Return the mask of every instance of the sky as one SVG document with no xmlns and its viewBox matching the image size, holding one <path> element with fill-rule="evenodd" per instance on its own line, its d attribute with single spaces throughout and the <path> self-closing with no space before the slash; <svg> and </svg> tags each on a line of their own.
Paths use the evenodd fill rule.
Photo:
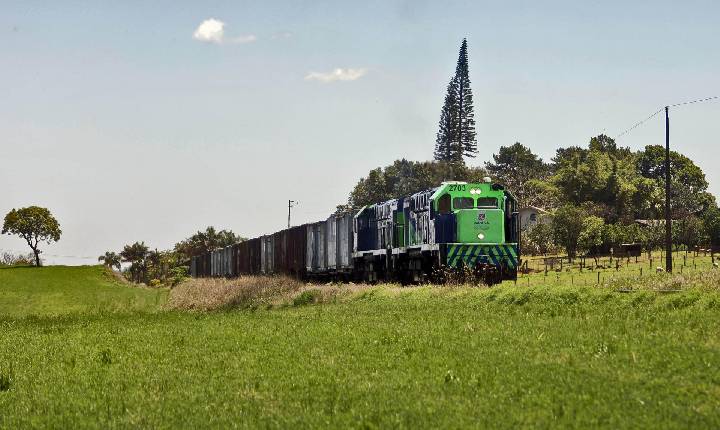
<svg viewBox="0 0 720 430">
<path fill-rule="evenodd" d="M 600 132 L 614 137 L 663 106 L 720 94 L 719 1 L 467 1 L 426 2 L 422 1 L 204 2 L 0 1 L 0 216 L 17 207 L 36 205 L 48 207 L 62 225 L 62 240 L 44 248 L 46 264 L 93 264 L 101 254 L 138 240 L 162 250 L 212 224 L 250 238 L 285 228 L 288 199 L 300 201 L 292 214 L 293 225 L 326 218 L 367 171 L 399 159 L 431 160 L 445 88 L 454 70 L 461 38 L 467 37 L 479 153 L 469 164 L 482 166 L 500 146 L 521 142 L 548 160 L 559 146 L 583 145 Z M 671 108 L 671 146 L 692 159 L 705 171 L 713 194 L 720 194 L 720 150 L 720 100 Z M 639 150 L 649 144 L 664 144 L 664 119 L 660 114 L 618 140 L 618 144 Z M 21 239 L 0 235 L 0 251 L 30 251 Z"/>
</svg>

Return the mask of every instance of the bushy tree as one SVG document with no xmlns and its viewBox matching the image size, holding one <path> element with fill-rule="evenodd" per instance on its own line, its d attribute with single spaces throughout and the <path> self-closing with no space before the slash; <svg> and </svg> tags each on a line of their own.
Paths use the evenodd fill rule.
<svg viewBox="0 0 720 430">
<path fill-rule="evenodd" d="M 175 286 L 187 275 L 188 269 L 182 255 L 172 250 L 157 251 L 157 249 L 149 251 L 146 260 L 146 279 L 152 282 L 162 283 L 171 286 Z"/>
<path fill-rule="evenodd" d="M 702 244 L 708 243 L 709 239 L 706 228 L 701 218 L 694 216 L 688 216 L 674 223 L 673 228 L 673 242 L 680 245 L 684 245 L 688 249 L 692 249 Z"/>
<path fill-rule="evenodd" d="M 541 180 L 545 179 L 549 170 L 547 165 L 527 147 L 518 142 L 510 146 L 501 146 L 497 154 L 493 154 L 493 162 L 486 162 L 485 167 L 488 173 L 498 182 L 504 185 L 511 190 L 518 201 L 520 207 L 531 205 L 535 206 L 546 207 L 539 195 Z"/>
<path fill-rule="evenodd" d="M 36 266 L 41 266 L 42 262 L 39 255 L 43 252 L 39 248 L 39 244 L 44 242 L 49 244 L 59 240 L 62 233 L 58 222 L 47 208 L 34 206 L 17 209 L 12 209 L 5 217 L 2 230 L 2 234 L 17 235 L 24 239 L 34 254 Z"/>
<path fill-rule="evenodd" d="M 225 247 L 246 240 L 246 239 L 236 234 L 230 230 L 216 230 L 213 226 L 208 226 L 205 231 L 199 231 L 188 238 L 178 243 L 174 246 L 174 250 L 182 258 L 188 261 L 191 257 L 207 253 L 207 252 Z"/>
<path fill-rule="evenodd" d="M 146 246 L 144 242 L 136 242 L 131 245 L 126 245 L 123 249 L 120 254 L 123 260 L 130 263 L 129 271 L 131 276 L 131 280 L 135 282 L 142 282 L 145 278 L 147 266 L 146 261 L 149 251 L 148 247 Z"/>
<path fill-rule="evenodd" d="M 703 220 L 708 238 L 712 246 L 720 246 L 720 210 L 715 204 L 709 208 L 705 212 L 703 216 Z"/>
<path fill-rule="evenodd" d="M 552 224 L 553 230 L 553 234 L 558 245 L 562 246 L 565 250 L 570 259 L 576 258 L 578 247 L 578 242 L 584 226 L 584 221 L 586 217 L 585 211 L 581 207 L 570 205 L 564 205 L 556 210 L 553 216 L 553 220 Z"/>
<path fill-rule="evenodd" d="M 701 211 L 712 206 L 715 198 L 707 192 L 708 184 L 703 171 L 687 157 L 675 151 L 670 151 L 671 186 L 671 209 L 673 218 L 678 219 Z M 652 189 L 647 193 L 648 202 L 646 211 L 642 214 L 644 218 L 662 218 L 664 213 L 665 195 L 665 147 L 658 145 L 647 145 L 644 150 L 638 153 L 636 161 L 636 167 L 640 174 L 651 181 L 653 185 Z"/>
<path fill-rule="evenodd" d="M 115 267 L 119 271 L 121 268 L 121 256 L 116 253 L 108 250 L 105 254 L 98 257 L 98 261 L 103 263 L 103 265 L 109 268 Z"/>
<path fill-rule="evenodd" d="M 477 147 L 473 106 L 473 97 L 470 85 L 468 57 L 467 50 L 467 40 L 463 39 L 461 46 L 454 76 L 448 85 L 437 136 L 434 154 L 436 160 L 454 163 L 464 163 L 463 156 L 474 157 L 477 152 Z"/>
<path fill-rule="evenodd" d="M 554 160 L 553 175 L 550 181 L 557 187 L 561 194 L 561 200 L 575 205 L 591 204 L 593 214 L 600 216 L 608 223 L 622 222 L 627 223 L 632 222 L 637 212 L 638 200 L 643 198 L 645 190 L 649 188 L 650 181 L 640 175 L 636 168 L 634 155 L 628 148 L 618 148 L 612 139 L 603 135 L 591 139 L 588 150 L 575 147 L 559 150 Z"/>
<path fill-rule="evenodd" d="M 455 180 L 473 182 L 480 182 L 486 174 L 483 168 L 475 167 L 468 167 L 463 164 L 433 161 L 415 162 L 403 159 L 395 161 L 392 165 L 371 170 L 368 175 L 360 180 L 350 194 L 347 206 L 341 206 L 357 209 L 365 205 L 376 203 L 413 194 L 417 192 L 435 187 L 444 181 Z"/>
<path fill-rule="evenodd" d="M 665 225 L 664 221 L 651 220 L 650 224 L 644 228 L 645 234 L 644 236 L 645 240 L 645 248 L 650 256 L 651 251 L 659 248 L 664 246 L 665 240 Z"/>
<path fill-rule="evenodd" d="M 606 237 L 606 233 L 605 224 L 602 218 L 592 215 L 586 217 L 582 220 L 580 233 L 578 237 L 578 248 L 587 254 L 598 255 Z"/>
<path fill-rule="evenodd" d="M 540 254 L 544 255 L 554 250 L 555 239 L 554 236 L 554 231 L 551 218 L 547 215 L 539 215 L 536 222 L 528 226 L 521 234 L 522 246 L 522 252 L 535 255 Z"/>
</svg>

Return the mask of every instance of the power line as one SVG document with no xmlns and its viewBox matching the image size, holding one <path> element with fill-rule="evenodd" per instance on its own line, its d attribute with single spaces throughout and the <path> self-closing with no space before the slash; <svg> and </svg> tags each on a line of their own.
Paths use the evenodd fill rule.
<svg viewBox="0 0 720 430">
<path fill-rule="evenodd" d="M 615 138 L 616 140 L 648 121 L 664 110 L 664 108 L 661 108 L 646 118 L 636 123 L 632 126 L 619 134 Z"/>
<path fill-rule="evenodd" d="M 667 107 L 674 107 L 678 106 L 691 104 L 709 101 L 714 100 L 720 98 L 720 96 L 713 96 L 711 97 L 704 98 L 702 99 L 698 99 L 690 101 L 682 102 L 670 105 Z"/>
<path fill-rule="evenodd" d="M 71 258 L 82 259 L 94 259 L 98 257 L 86 256 L 68 255 L 48 254 L 42 251 L 41 255 L 45 257 Z M 21 255 L 31 254 L 31 251 L 24 251 L 8 249 L 0 249 L 0 252 L 4 252 L 16 254 Z"/>
<path fill-rule="evenodd" d="M 636 123 L 616 136 L 616 140 L 648 121 L 663 111 L 665 108 L 664 106 L 656 111 L 646 118 Z M 669 105 L 666 107 L 674 107 L 692 104 L 710 101 L 720 98 L 720 96 L 712 96 L 704 98 L 681 102 Z"/>
</svg>

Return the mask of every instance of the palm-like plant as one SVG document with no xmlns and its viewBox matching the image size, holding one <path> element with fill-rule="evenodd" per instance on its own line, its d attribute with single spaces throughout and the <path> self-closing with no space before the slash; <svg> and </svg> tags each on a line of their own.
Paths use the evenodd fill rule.
<svg viewBox="0 0 720 430">
<path fill-rule="evenodd" d="M 109 251 L 104 254 L 98 257 L 98 261 L 103 263 L 103 265 L 109 268 L 117 268 L 118 271 L 121 270 L 121 256 L 111 251 Z"/>
<path fill-rule="evenodd" d="M 131 263 L 130 271 L 135 282 L 140 282 L 142 276 L 144 277 L 146 270 L 146 260 L 149 250 L 147 246 L 142 242 L 135 242 L 134 244 L 125 246 L 120 254 L 121 260 Z"/>
</svg>

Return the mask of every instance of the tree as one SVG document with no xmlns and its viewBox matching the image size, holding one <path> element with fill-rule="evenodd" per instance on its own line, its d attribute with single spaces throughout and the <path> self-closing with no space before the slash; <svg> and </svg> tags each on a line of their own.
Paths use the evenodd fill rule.
<svg viewBox="0 0 720 430">
<path fill-rule="evenodd" d="M 103 265 L 109 268 L 115 267 L 119 271 L 121 268 L 121 259 L 120 255 L 116 254 L 115 252 L 107 251 L 105 254 L 98 257 L 98 261 L 103 263 Z"/>
<path fill-rule="evenodd" d="M 684 245 L 687 250 L 692 249 L 702 244 L 706 244 L 709 238 L 706 228 L 701 218 L 694 216 L 688 216 L 673 224 L 673 232 L 675 236 L 672 240 L 677 244 Z"/>
<path fill-rule="evenodd" d="M 246 240 L 246 239 L 236 234 L 230 230 L 221 230 L 217 231 L 214 227 L 210 226 L 204 231 L 199 231 L 188 238 L 178 243 L 174 246 L 174 250 L 186 260 L 189 260 L 191 257 L 207 253 L 207 252 L 225 247 Z"/>
<path fill-rule="evenodd" d="M 136 242 L 131 245 L 125 245 L 120 255 L 124 261 L 131 263 L 129 270 L 133 281 L 139 283 L 144 278 L 147 266 L 146 264 L 146 260 L 149 250 L 147 246 L 142 242 Z"/>
<path fill-rule="evenodd" d="M 360 179 L 350 194 L 347 206 L 341 205 L 341 209 L 352 208 L 357 209 L 363 206 L 410 195 L 423 190 L 434 188 L 444 181 L 453 180 L 472 182 L 480 182 L 486 174 L 484 169 L 477 167 L 468 167 L 463 164 L 433 161 L 415 162 L 401 159 L 388 166 L 371 170 L 367 176 Z"/>
<path fill-rule="evenodd" d="M 586 214 L 582 208 L 570 205 L 566 205 L 557 209 L 554 214 L 552 223 L 554 236 L 556 241 L 560 246 L 564 247 L 570 259 L 576 258 L 578 246 L 578 242 L 584 226 L 584 221 Z"/>
<path fill-rule="evenodd" d="M 713 205 L 704 212 L 703 217 L 703 222 L 705 226 L 706 232 L 711 245 L 716 246 L 720 246 L 720 210 L 717 205 Z"/>
<path fill-rule="evenodd" d="M 464 163 L 463 157 L 474 157 L 477 152 L 477 146 L 473 105 L 473 97 L 470 85 L 468 57 L 467 50 L 467 40 L 463 39 L 461 46 L 454 76 L 448 85 L 444 104 L 441 114 L 434 155 L 436 160 L 457 163 Z"/>
<path fill-rule="evenodd" d="M 435 160 L 463 164 L 462 151 L 458 144 L 457 137 L 459 133 L 457 108 L 458 104 L 454 83 L 455 78 L 452 78 L 448 86 L 439 124 L 439 129 L 436 138 L 436 144 L 434 154 Z"/>
<path fill-rule="evenodd" d="M 636 167 L 635 155 L 627 148 L 619 148 L 612 139 L 604 135 L 591 138 L 587 149 L 576 147 L 558 149 L 552 168 L 554 173 L 550 180 L 560 192 L 562 201 L 576 205 L 589 204 L 592 208 L 592 213 L 603 218 L 607 224 L 619 221 L 626 223 L 632 222 L 643 205 L 652 184 L 650 180 L 641 176 Z"/>
<path fill-rule="evenodd" d="M 497 154 L 493 154 L 493 162 L 485 162 L 485 168 L 491 176 L 511 190 L 518 201 L 520 208 L 537 202 L 532 202 L 534 188 L 530 182 L 532 180 L 543 180 L 547 175 L 547 165 L 527 147 L 518 142 L 510 146 L 501 146 Z"/>
<path fill-rule="evenodd" d="M 605 225 L 603 219 L 593 215 L 585 217 L 582 221 L 582 226 L 578 240 L 578 247 L 586 253 L 597 255 L 604 241 Z"/>
<path fill-rule="evenodd" d="M 540 215 L 536 222 L 527 227 L 525 231 L 521 235 L 523 243 L 522 242 L 523 252 L 530 252 L 535 255 L 540 254 L 544 255 L 551 251 L 555 242 L 552 222 L 548 215 Z"/>
<path fill-rule="evenodd" d="M 2 230 L 2 234 L 18 235 L 26 241 L 34 254 L 36 267 L 42 265 L 40 257 L 41 251 L 38 245 L 43 242 L 48 244 L 59 241 L 62 232 L 58 222 L 47 208 L 34 206 L 17 209 L 12 209 L 5 217 Z"/>
<path fill-rule="evenodd" d="M 671 209 L 673 218 L 679 218 L 702 211 L 712 205 L 714 198 L 707 193 L 708 183 L 702 170 L 687 157 L 674 151 L 670 151 L 671 189 Z M 636 163 L 639 173 L 644 177 L 652 181 L 654 190 L 650 194 L 649 211 L 644 218 L 657 218 L 662 217 L 664 212 L 665 148 L 659 145 L 648 145 L 638 155 Z"/>
</svg>

